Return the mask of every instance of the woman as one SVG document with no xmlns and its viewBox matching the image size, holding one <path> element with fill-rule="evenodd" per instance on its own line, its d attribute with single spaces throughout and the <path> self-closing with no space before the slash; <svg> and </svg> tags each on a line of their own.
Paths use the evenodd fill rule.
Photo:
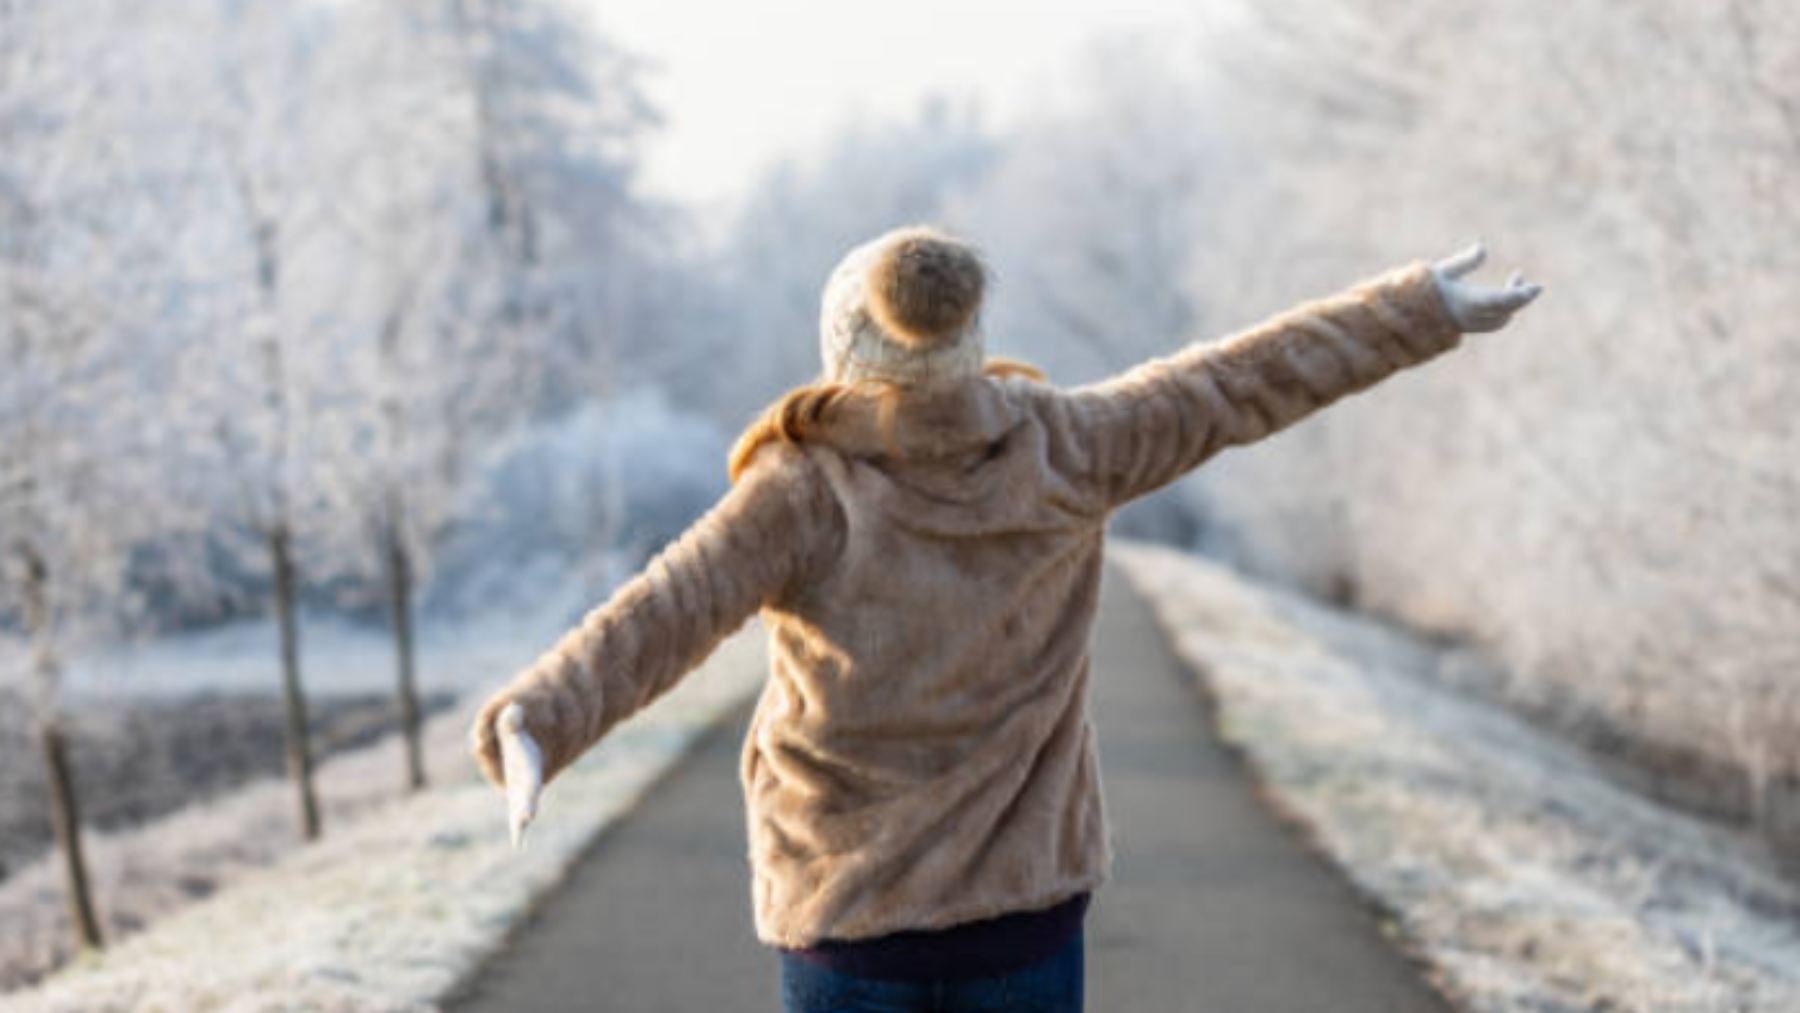
<svg viewBox="0 0 1800 1013">
<path fill-rule="evenodd" d="M 1479 246 L 1434 267 L 1416 263 L 1217 343 L 1196 344 L 1096 385 L 1062 391 L 1025 366 L 985 358 L 978 316 L 986 275 L 972 248 L 934 229 L 908 227 L 852 250 L 828 281 L 822 315 L 823 379 L 786 395 L 743 435 L 730 458 L 733 487 L 722 501 L 482 709 L 473 731 L 475 756 L 496 785 L 504 779 L 496 721 L 504 710 L 542 755 L 542 776 L 553 777 L 612 727 L 662 693 L 758 610 L 770 634 L 771 672 L 742 750 L 757 935 L 780 950 L 788 1009 L 1080 1009 L 1082 989 L 1082 915 L 1110 860 L 1086 687 L 1107 517 L 1118 507 L 1180 477 L 1222 449 L 1259 440 L 1340 397 L 1456 346 L 1463 331 L 1495 330 L 1540 291 L 1517 276 L 1502 290 L 1459 281 L 1481 262 Z"/>
</svg>

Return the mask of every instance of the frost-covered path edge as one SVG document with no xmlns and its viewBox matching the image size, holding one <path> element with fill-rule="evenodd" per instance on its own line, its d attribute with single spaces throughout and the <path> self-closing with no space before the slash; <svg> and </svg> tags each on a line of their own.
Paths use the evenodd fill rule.
<svg viewBox="0 0 1800 1013">
<path fill-rule="evenodd" d="M 1364 893 L 1391 912 L 1403 941 L 1425 961 L 1446 993 L 1471 1010 L 1800 1010 L 1800 892 L 1777 875 L 1759 844 L 1651 803 L 1601 776 L 1577 751 L 1509 715 L 1430 681 L 1447 653 L 1375 623 L 1245 579 L 1188 553 L 1117 541 L 1112 556 L 1155 610 L 1163 627 L 1216 705 L 1221 736 L 1244 754 L 1266 793 Z"/>
<path fill-rule="evenodd" d="M 708 728 L 745 702 L 765 678 L 764 634 L 754 621 L 663 698 L 616 730 L 548 788 L 524 852 L 514 853 L 507 842 L 501 799 L 461 754 L 466 724 L 480 694 L 428 725 L 428 751 L 439 760 L 433 789 L 394 801 L 337 828 L 317 845 L 297 849 L 267 868 L 27 990 L 4 997 L 8 1010 L 428 1010 L 499 944 L 590 843 L 632 808 Z"/>
</svg>

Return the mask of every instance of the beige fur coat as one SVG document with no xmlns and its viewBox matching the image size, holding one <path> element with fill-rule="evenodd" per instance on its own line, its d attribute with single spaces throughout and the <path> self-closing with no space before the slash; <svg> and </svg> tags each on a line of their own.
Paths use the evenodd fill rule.
<svg viewBox="0 0 1800 1013">
<path fill-rule="evenodd" d="M 1092 726 L 1086 709 L 1090 635 L 1099 590 L 1104 525 L 1114 508 L 1176 479 L 1222 449 L 1259 440 L 1336 399 L 1455 346 L 1460 338 L 1422 263 L 1291 311 L 1218 343 L 1197 344 L 1098 384 L 1066 391 L 1026 379 L 976 378 L 905 398 L 886 418 L 871 398 L 837 401 L 822 423 L 826 438 L 765 445 L 724 499 L 488 704 L 478 723 L 477 755 L 491 778 L 500 778 L 490 719 L 508 701 L 520 702 L 552 776 L 618 723 L 658 696 L 759 610 L 771 639 L 771 671 L 741 753 L 756 926 L 763 941 L 790 946 L 947 925 L 1049 905 L 1102 883 L 1110 859 Z"/>
</svg>

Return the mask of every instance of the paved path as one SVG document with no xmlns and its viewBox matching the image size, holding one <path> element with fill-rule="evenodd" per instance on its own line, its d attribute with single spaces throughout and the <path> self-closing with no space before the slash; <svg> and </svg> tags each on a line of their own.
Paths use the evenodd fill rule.
<svg viewBox="0 0 1800 1013">
<path fill-rule="evenodd" d="M 1208 714 L 1144 604 L 1118 571 L 1109 571 L 1095 647 L 1094 698 L 1104 782 L 1117 851 L 1115 874 L 1092 908 L 1088 929 L 1088 1010 L 1157 1013 L 1178 1011 L 1392 1013 L 1446 1009 L 1381 938 L 1374 917 L 1336 876 L 1309 854 L 1260 805 L 1239 766 L 1213 738 Z M 742 809 L 735 773 L 744 715 L 714 732 L 639 811 L 605 836 L 505 951 L 480 974 L 455 1008 L 474 1011 L 603 1010 L 628 1013 L 778 1010 L 775 959 L 752 940 Z"/>
</svg>

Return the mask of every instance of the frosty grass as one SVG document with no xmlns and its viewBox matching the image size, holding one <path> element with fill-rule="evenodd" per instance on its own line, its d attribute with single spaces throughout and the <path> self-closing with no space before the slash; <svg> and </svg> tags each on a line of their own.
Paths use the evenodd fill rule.
<svg viewBox="0 0 1800 1013">
<path fill-rule="evenodd" d="M 1432 648 L 1382 625 L 1247 581 L 1196 556 L 1126 543 L 1113 553 L 1216 703 L 1220 733 L 1246 756 L 1267 793 L 1362 890 L 1391 912 L 1401 941 L 1426 961 L 1441 988 L 1471 1010 L 1792 1011 L 1800 1007 L 1800 892 L 1779 877 L 1757 843 L 1652 803 L 1601 776 L 1577 751 L 1511 716 L 1433 681 L 1433 667 L 1456 663 L 1455 652 Z"/>
</svg>

